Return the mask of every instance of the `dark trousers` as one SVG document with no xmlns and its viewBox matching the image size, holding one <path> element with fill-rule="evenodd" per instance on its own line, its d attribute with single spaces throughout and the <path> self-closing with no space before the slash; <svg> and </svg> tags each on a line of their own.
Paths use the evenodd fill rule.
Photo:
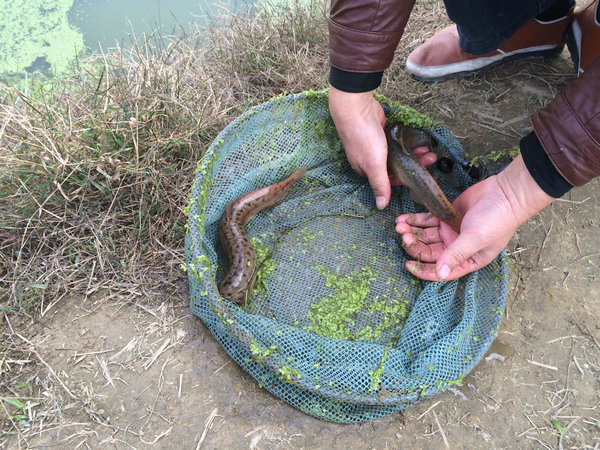
<svg viewBox="0 0 600 450">
<path fill-rule="evenodd" d="M 493 51 L 499 48 L 522 26 L 534 18 L 544 21 L 552 21 L 565 16 L 568 11 L 574 4 L 574 0 L 444 0 L 445 5 L 450 19 L 457 24 L 459 35 L 459 44 L 462 50 L 472 55 L 482 55 Z"/>
</svg>

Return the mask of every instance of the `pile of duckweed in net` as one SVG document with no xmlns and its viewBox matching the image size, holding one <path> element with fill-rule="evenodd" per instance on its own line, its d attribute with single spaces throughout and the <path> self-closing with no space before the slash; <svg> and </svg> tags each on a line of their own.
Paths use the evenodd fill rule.
<svg viewBox="0 0 600 450">
<path fill-rule="evenodd" d="M 492 264 L 461 279 L 444 283 L 419 281 L 403 267 L 408 256 L 394 227 L 398 214 L 425 210 L 412 201 L 405 188 L 395 188 L 390 206 L 382 211 L 376 210 L 373 194 L 366 179 L 357 176 L 348 164 L 328 110 L 327 92 L 309 92 L 276 98 L 245 113 L 222 131 L 199 163 L 189 205 L 189 228 L 185 244 L 192 308 L 231 357 L 263 387 L 290 404 L 315 417 L 341 423 L 366 421 L 388 415 L 460 383 L 486 352 L 497 332 L 504 311 L 508 273 L 501 254 Z M 262 263 L 252 296 L 239 306 L 221 298 L 216 286 L 229 265 L 218 241 L 218 224 L 228 202 L 247 192 L 283 180 L 301 165 L 309 166 L 305 179 L 295 184 L 282 202 L 257 214 L 246 227 Z M 380 99 L 388 117 L 425 129 L 436 139 L 439 154 L 464 163 L 461 146 L 447 129 L 408 108 Z M 451 201 L 472 183 L 460 164 L 454 164 L 452 174 L 430 170 Z"/>
</svg>

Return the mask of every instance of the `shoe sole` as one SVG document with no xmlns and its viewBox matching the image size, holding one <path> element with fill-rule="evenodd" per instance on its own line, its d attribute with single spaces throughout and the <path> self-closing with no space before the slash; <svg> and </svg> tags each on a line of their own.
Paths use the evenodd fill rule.
<svg viewBox="0 0 600 450">
<path fill-rule="evenodd" d="M 559 57 L 558 56 L 562 53 L 564 46 L 559 46 L 548 49 L 525 52 L 516 52 L 477 68 L 453 72 L 436 76 L 432 76 L 420 75 L 409 70 L 409 61 L 407 61 L 407 72 L 415 78 L 421 81 L 430 82 L 437 82 L 455 78 L 466 77 L 483 72 L 507 62 L 526 59 L 546 59 Z M 415 70 L 421 66 L 414 64 Z M 470 61 L 477 61 L 476 59 Z"/>
</svg>

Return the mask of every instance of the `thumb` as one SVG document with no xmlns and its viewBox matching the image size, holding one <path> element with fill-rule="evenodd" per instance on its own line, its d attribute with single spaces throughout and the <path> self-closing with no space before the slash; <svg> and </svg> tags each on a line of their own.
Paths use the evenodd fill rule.
<svg viewBox="0 0 600 450">
<path fill-rule="evenodd" d="M 385 208 L 389 202 L 391 194 L 391 187 L 389 177 L 387 171 L 387 165 L 382 168 L 374 168 L 368 173 L 366 173 L 368 179 L 375 196 L 376 206 L 379 210 Z"/>
<path fill-rule="evenodd" d="M 439 279 L 443 281 L 460 277 L 467 273 L 471 272 L 480 268 L 476 260 L 477 259 L 472 257 L 482 249 L 481 241 L 476 237 L 467 233 L 463 233 L 458 235 L 457 239 L 446 247 L 437 259 L 435 268 Z"/>
</svg>

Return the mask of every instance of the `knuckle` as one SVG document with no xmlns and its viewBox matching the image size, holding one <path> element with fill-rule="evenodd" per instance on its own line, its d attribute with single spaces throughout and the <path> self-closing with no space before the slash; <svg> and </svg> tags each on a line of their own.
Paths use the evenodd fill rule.
<svg viewBox="0 0 600 450">
<path fill-rule="evenodd" d="M 450 264 L 451 266 L 455 267 L 461 264 L 465 261 L 466 257 L 460 252 L 454 249 L 447 249 L 446 259 Z"/>
</svg>

